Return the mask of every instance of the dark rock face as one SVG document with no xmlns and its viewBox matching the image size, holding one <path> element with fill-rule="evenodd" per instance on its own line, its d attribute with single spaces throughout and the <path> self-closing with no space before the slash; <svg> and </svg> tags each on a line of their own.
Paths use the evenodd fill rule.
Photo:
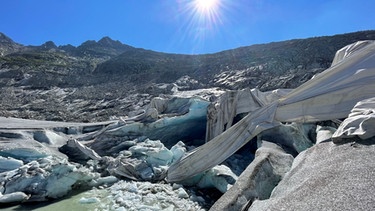
<svg viewBox="0 0 375 211">
<path fill-rule="evenodd" d="M 76 48 L 69 51 L 68 52 L 76 56 L 80 56 L 99 57 L 97 58 L 105 57 L 110 58 L 114 56 L 118 56 L 120 54 L 129 50 L 133 49 L 133 47 L 123 44 L 119 41 L 115 41 L 108 37 L 103 37 L 102 39 L 97 42 L 92 40 L 86 41 Z"/>
</svg>

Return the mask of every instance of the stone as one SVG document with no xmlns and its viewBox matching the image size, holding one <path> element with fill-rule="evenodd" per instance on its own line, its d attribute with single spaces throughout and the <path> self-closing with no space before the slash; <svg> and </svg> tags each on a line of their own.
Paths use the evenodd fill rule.
<svg viewBox="0 0 375 211">
<path fill-rule="evenodd" d="M 265 141 L 261 141 L 261 146 L 256 152 L 255 159 L 251 163 L 239 177 L 235 184 L 224 194 L 217 200 L 210 210 L 242 210 L 242 208 L 256 199 L 267 199 L 271 193 L 272 190 L 289 170 L 293 161 L 293 156 L 286 153 L 279 145 Z"/>
<path fill-rule="evenodd" d="M 373 210 L 375 202 L 373 195 L 375 191 L 375 164 L 373 161 L 375 158 L 375 142 L 371 139 L 354 142 L 353 141 L 338 145 L 335 144 L 330 141 L 320 143 L 298 155 L 294 161 L 292 168 L 284 177 L 273 191 L 269 199 L 265 200 L 256 200 L 249 209 L 254 211 L 271 210 Z"/>
</svg>

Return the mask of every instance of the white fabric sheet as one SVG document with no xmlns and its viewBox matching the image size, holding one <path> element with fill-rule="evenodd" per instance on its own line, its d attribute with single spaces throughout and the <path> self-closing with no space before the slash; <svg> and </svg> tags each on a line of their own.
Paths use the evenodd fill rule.
<svg viewBox="0 0 375 211">
<path fill-rule="evenodd" d="M 179 181 L 206 170 L 222 162 L 263 130 L 276 126 L 280 121 L 285 122 L 310 122 L 327 120 L 347 117 L 354 105 L 359 101 L 375 96 L 375 41 L 366 41 L 346 46 L 337 53 L 332 66 L 309 81 L 294 90 L 281 99 L 265 106 L 249 114 L 239 122 L 220 135 L 216 137 L 207 143 L 199 147 L 191 153 L 174 164 L 169 168 L 167 178 L 169 182 Z"/>
<path fill-rule="evenodd" d="M 375 98 L 371 98 L 359 102 L 355 105 L 348 117 L 344 120 L 336 131 L 333 135 L 332 138 L 335 143 L 342 141 L 342 139 L 351 138 L 357 136 L 362 139 L 366 139 L 375 136 Z"/>
</svg>

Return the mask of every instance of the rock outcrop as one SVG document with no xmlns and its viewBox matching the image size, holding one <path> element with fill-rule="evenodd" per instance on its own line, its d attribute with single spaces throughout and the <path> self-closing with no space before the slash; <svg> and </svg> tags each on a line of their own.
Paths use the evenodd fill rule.
<svg viewBox="0 0 375 211">
<path fill-rule="evenodd" d="M 2 56 L 19 51 L 24 48 L 22 45 L 15 43 L 12 39 L 8 37 L 4 34 L 0 32 L 0 56 Z"/>
</svg>

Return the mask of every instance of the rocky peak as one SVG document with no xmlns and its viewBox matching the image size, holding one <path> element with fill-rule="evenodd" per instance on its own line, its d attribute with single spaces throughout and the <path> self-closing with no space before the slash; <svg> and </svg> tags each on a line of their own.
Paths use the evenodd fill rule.
<svg viewBox="0 0 375 211">
<path fill-rule="evenodd" d="M 116 41 L 107 36 L 104 37 L 98 41 L 98 44 L 100 44 L 104 46 L 110 46 L 123 45 L 120 41 Z"/>
<path fill-rule="evenodd" d="M 47 49 L 56 49 L 57 47 L 53 41 L 48 41 L 41 45 L 42 48 Z"/>
<path fill-rule="evenodd" d="M 66 44 L 68 45 L 62 45 L 58 47 L 59 49 L 64 51 L 68 53 L 71 53 L 75 51 L 76 49 L 76 47 L 70 44 Z"/>
<path fill-rule="evenodd" d="M 82 47 L 95 46 L 97 42 L 94 40 L 88 40 L 84 42 L 79 46 L 77 47 Z"/>
<path fill-rule="evenodd" d="M 4 34 L 0 32 L 0 43 L 2 44 L 6 43 L 11 44 L 15 44 L 15 42 L 7 36 Z"/>
<path fill-rule="evenodd" d="M 4 34 L 0 32 L 0 56 L 4 56 L 4 55 L 12 53 L 19 51 L 22 47 L 23 46 L 19 44 L 14 42 L 13 40 Z"/>
<path fill-rule="evenodd" d="M 89 40 L 83 43 L 79 46 L 77 48 L 79 54 L 87 56 L 88 55 L 97 57 L 108 56 L 113 57 L 111 56 L 116 56 L 124 52 L 135 48 L 128 45 L 123 44 L 119 41 L 112 40 L 112 39 L 107 36 L 101 39 L 97 42 L 93 40 Z"/>
<path fill-rule="evenodd" d="M 126 50 L 134 49 L 133 47 L 128 45 L 124 44 L 117 40 L 114 40 L 107 36 L 104 37 L 98 41 L 98 45 L 99 43 L 101 46 L 115 49 L 122 53 L 123 52 L 128 51 Z"/>
</svg>

